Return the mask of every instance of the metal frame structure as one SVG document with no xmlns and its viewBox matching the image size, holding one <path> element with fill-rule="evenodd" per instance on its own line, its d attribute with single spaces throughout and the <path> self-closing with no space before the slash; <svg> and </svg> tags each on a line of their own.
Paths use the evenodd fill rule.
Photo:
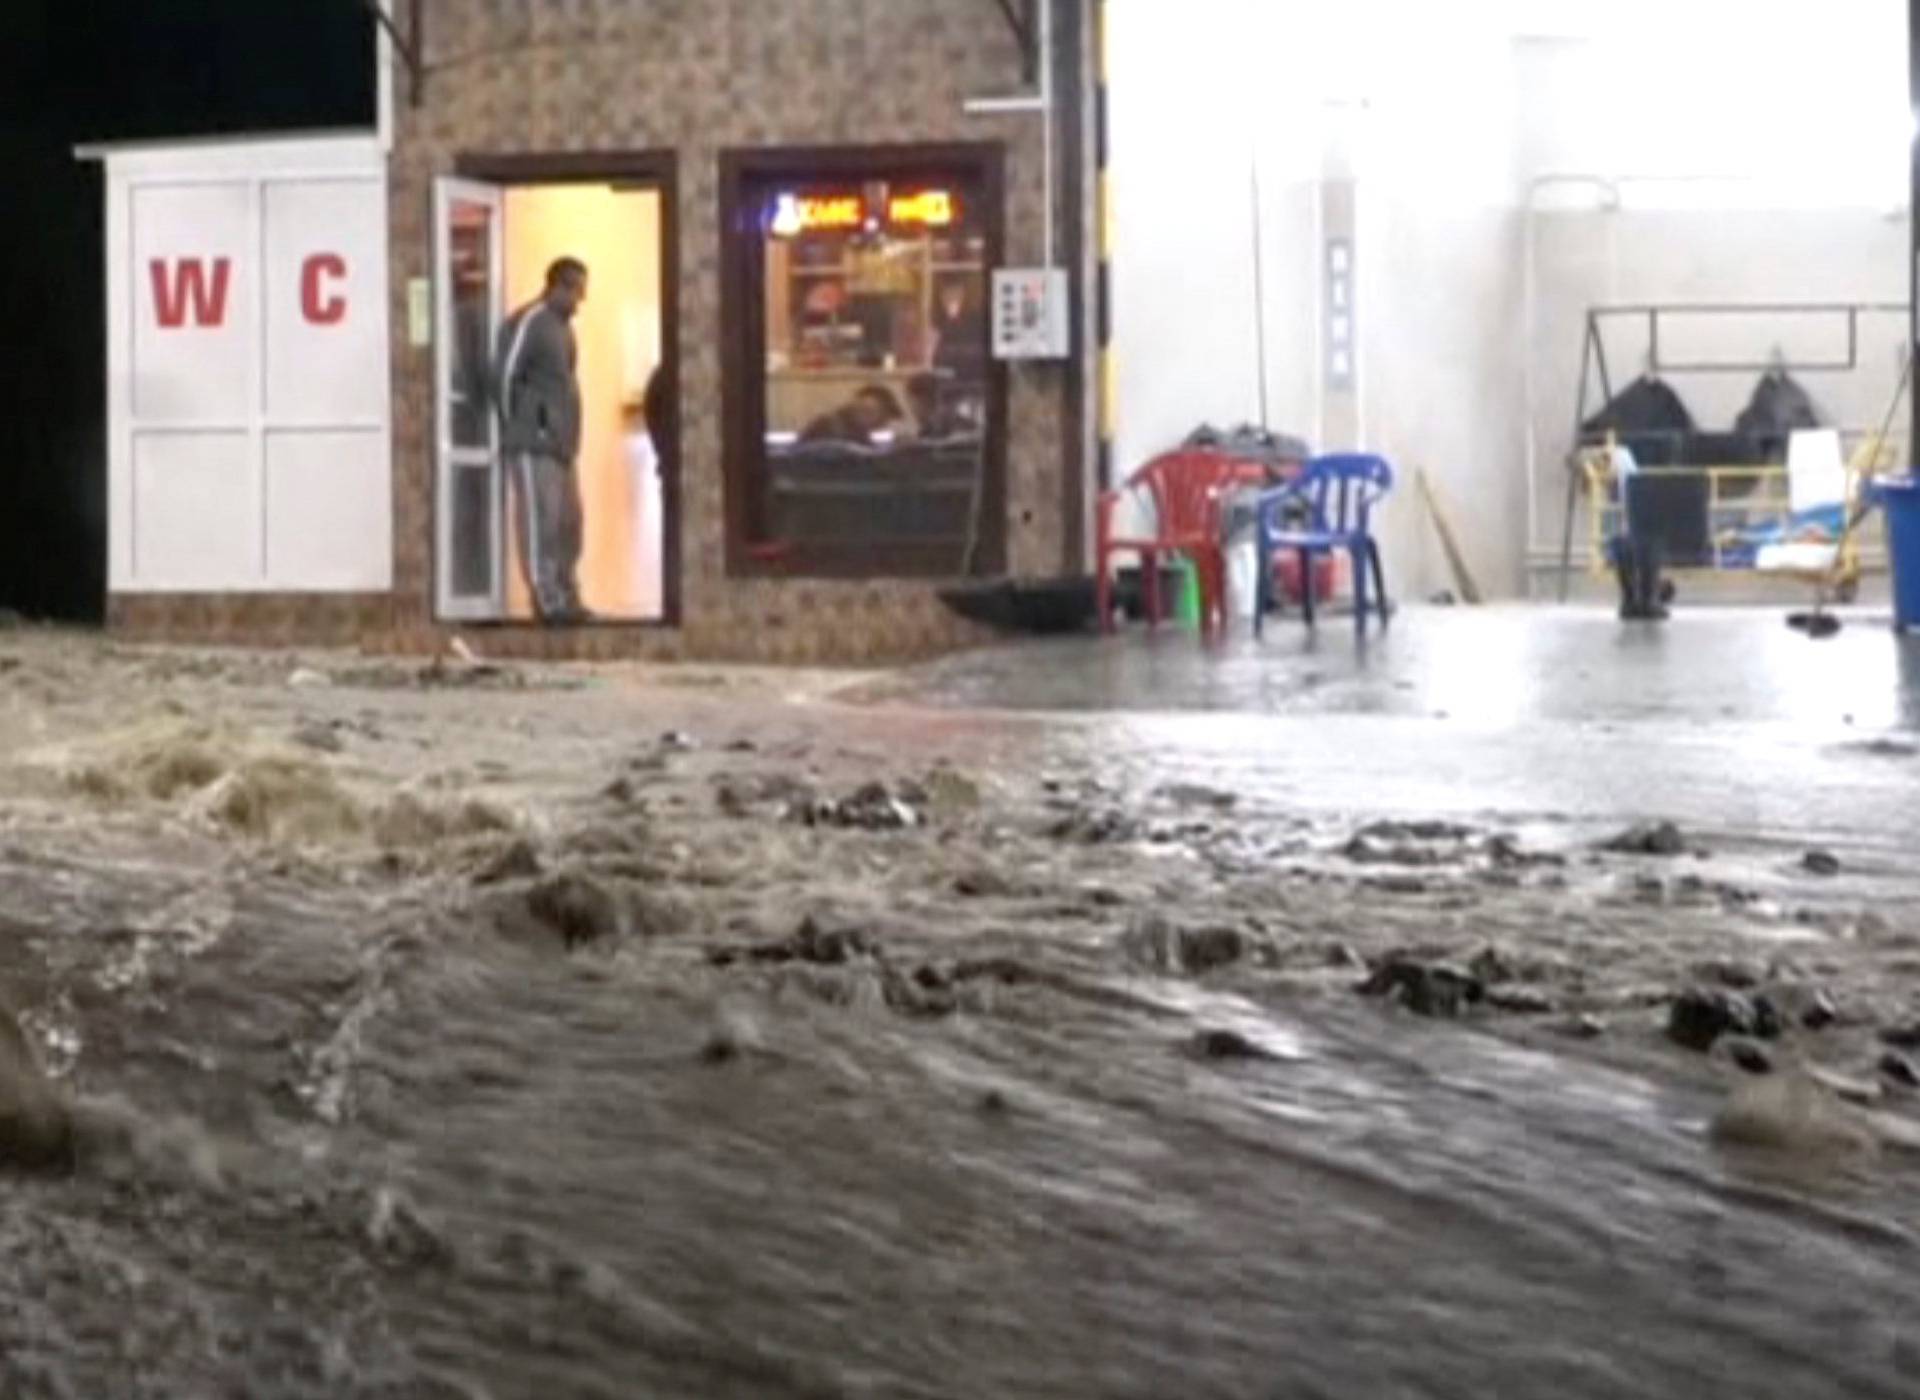
<svg viewBox="0 0 1920 1400">
<path fill-rule="evenodd" d="M 1914 315 L 1912 307 L 1895 303 L 1837 303 L 1717 303 L 1627 304 L 1589 307 L 1585 320 L 1577 398 L 1567 464 L 1567 485 L 1559 569 L 1558 601 L 1568 601 L 1576 517 L 1580 496 L 1591 481 L 1580 457 L 1592 403 L 1590 392 L 1597 371 L 1601 406 L 1613 401 L 1614 385 L 1601 326 L 1607 321 L 1637 319 L 1646 321 L 1647 346 L 1646 373 L 1704 374 L 1786 372 L 1850 372 L 1860 367 L 1859 321 L 1862 315 Z M 1844 316 L 1848 349 L 1844 360 L 1793 360 L 1777 353 L 1765 359 L 1697 362 L 1662 360 L 1660 330 L 1662 317 L 1757 316 Z"/>
</svg>

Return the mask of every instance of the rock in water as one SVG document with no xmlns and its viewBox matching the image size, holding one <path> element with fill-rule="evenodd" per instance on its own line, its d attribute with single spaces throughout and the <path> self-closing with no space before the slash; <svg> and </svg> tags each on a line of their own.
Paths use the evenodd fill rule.
<svg viewBox="0 0 1920 1400">
<path fill-rule="evenodd" d="M 1201 1058 L 1211 1060 L 1269 1060 L 1276 1057 L 1239 1032 L 1227 1029 L 1210 1029 L 1198 1032 L 1192 1043 L 1192 1051 Z"/>
<path fill-rule="evenodd" d="M 71 1168 L 74 1154 L 74 1132 L 70 1109 L 60 1091 L 47 1079 L 23 1031 L 11 1012 L 0 1006 L 0 1166 L 41 1172 Z"/>
<path fill-rule="evenodd" d="M 1671 857 L 1683 854 L 1687 848 L 1686 838 L 1677 825 L 1670 821 L 1638 823 L 1604 843 L 1603 849 L 1618 853 Z"/>
<path fill-rule="evenodd" d="M 1357 990 L 1364 995 L 1389 997 L 1416 1014 L 1431 1017 L 1456 1017 L 1469 1007 L 1485 1002 L 1486 985 L 1469 973 L 1441 964 L 1419 962 L 1404 958 L 1389 958 Z"/>
<path fill-rule="evenodd" d="M 1839 858 L 1831 852 L 1821 849 L 1814 849 L 1806 852 L 1801 859 L 1802 868 L 1809 873 L 1818 876 L 1829 877 L 1838 875 L 1843 867 Z"/>
<path fill-rule="evenodd" d="M 1672 1003 L 1667 1029 L 1668 1038 L 1685 1048 L 1701 1052 L 1709 1051 L 1722 1035 L 1754 1036 L 1762 1033 L 1753 1002 L 1739 993 L 1716 989 L 1692 988 L 1680 994 Z"/>
</svg>

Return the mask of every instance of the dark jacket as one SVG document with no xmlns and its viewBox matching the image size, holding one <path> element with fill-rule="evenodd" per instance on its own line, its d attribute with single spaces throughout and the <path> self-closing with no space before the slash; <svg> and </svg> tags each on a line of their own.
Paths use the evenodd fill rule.
<svg viewBox="0 0 1920 1400">
<path fill-rule="evenodd" d="M 534 453 L 572 462 L 578 457 L 582 433 L 582 403 L 576 375 L 577 346 L 571 325 L 541 298 L 516 312 L 502 327 L 496 360 L 495 379 L 502 430 L 502 450 L 509 454 Z"/>
</svg>

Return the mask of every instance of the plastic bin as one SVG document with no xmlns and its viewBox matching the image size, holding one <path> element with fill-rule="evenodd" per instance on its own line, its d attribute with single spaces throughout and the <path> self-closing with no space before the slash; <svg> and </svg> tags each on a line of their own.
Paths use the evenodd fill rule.
<svg viewBox="0 0 1920 1400">
<path fill-rule="evenodd" d="M 1902 632 L 1920 626 L 1920 479 L 1907 477 L 1883 480 L 1875 487 L 1877 499 L 1885 514 L 1893 586 L 1895 630 Z"/>
</svg>

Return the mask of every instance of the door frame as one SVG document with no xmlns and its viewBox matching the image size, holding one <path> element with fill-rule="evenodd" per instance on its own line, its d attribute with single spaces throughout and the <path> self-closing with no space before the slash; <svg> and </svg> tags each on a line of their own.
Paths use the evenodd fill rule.
<svg viewBox="0 0 1920 1400">
<path fill-rule="evenodd" d="M 435 179 L 433 193 L 434 334 L 436 345 L 433 376 L 434 612 L 436 619 L 454 622 L 498 621 L 503 615 L 506 592 L 507 544 L 504 471 L 501 460 L 498 424 L 489 411 L 485 466 L 493 505 L 490 518 L 490 594 L 486 597 L 456 598 L 451 587 L 454 570 L 452 540 L 451 481 L 460 464 L 456 458 L 483 450 L 454 444 L 450 370 L 456 347 L 449 216 L 455 201 L 484 205 L 492 212 L 488 280 L 497 300 L 504 276 L 504 194 L 498 186 L 454 175 Z M 483 353 L 491 359 L 499 329 L 500 309 L 496 304 L 488 325 Z"/>
<path fill-rule="evenodd" d="M 456 155 L 451 173 L 459 178 L 500 187 L 577 184 L 637 185 L 657 190 L 661 197 L 661 362 L 669 392 L 670 420 L 661 434 L 660 472 L 663 513 L 661 548 L 662 612 L 660 619 L 608 619 L 593 626 L 643 628 L 679 628 L 683 614 L 684 521 L 681 345 L 681 275 L 678 153 L 669 148 L 605 152 L 536 153 L 463 153 Z"/>
</svg>

